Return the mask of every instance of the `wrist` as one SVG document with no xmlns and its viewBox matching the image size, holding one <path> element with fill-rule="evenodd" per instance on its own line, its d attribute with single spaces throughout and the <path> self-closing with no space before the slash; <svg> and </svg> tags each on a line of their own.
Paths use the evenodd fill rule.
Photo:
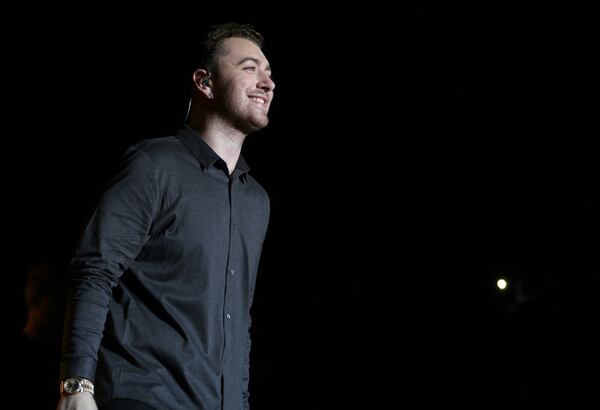
<svg viewBox="0 0 600 410">
<path fill-rule="evenodd" d="M 64 378 L 60 383 L 60 392 L 61 396 L 69 395 L 77 393 L 85 392 L 89 393 L 94 394 L 94 384 L 90 380 L 80 377 L 75 377 L 73 376 Z"/>
</svg>

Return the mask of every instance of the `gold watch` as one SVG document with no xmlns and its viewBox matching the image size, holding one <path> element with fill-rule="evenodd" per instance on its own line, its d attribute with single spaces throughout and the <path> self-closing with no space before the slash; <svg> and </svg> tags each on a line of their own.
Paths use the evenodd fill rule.
<svg viewBox="0 0 600 410">
<path fill-rule="evenodd" d="M 89 380 L 84 378 L 78 377 L 67 377 L 61 381 L 60 386 L 60 391 L 61 395 L 67 395 L 82 392 L 88 392 L 94 395 L 94 387 L 93 383 Z"/>
</svg>

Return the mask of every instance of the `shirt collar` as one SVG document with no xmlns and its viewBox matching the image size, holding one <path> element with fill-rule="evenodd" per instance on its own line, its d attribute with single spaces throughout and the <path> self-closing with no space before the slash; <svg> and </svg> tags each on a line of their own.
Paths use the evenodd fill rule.
<svg viewBox="0 0 600 410">
<path fill-rule="evenodd" d="M 186 124 L 181 127 L 176 134 L 176 136 L 186 147 L 198 161 L 203 168 L 205 169 L 211 166 L 216 166 L 218 161 L 223 161 L 219 156 L 201 137 L 197 132 Z M 249 167 L 241 153 L 233 173 L 234 176 L 240 176 L 247 173 L 249 171 Z"/>
</svg>

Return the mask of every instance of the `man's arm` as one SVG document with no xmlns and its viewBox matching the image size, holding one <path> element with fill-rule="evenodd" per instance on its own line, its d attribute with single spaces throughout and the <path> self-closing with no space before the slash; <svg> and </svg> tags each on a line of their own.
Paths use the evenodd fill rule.
<svg viewBox="0 0 600 410">
<path fill-rule="evenodd" d="M 119 278 L 138 254 L 147 239 L 155 210 L 158 189 L 154 166 L 145 154 L 132 148 L 128 151 L 122 168 L 102 197 L 83 234 L 77 250 L 72 260 L 69 276 L 69 285 L 61 366 L 61 379 L 71 376 L 77 376 L 94 381 L 98 352 L 113 289 Z M 59 409 L 92 409 L 93 397 L 90 393 L 77 393 L 63 397 L 59 404 Z"/>
<path fill-rule="evenodd" d="M 86 392 L 83 392 L 61 397 L 56 410 L 98 410 L 96 403 L 92 394 Z"/>
</svg>

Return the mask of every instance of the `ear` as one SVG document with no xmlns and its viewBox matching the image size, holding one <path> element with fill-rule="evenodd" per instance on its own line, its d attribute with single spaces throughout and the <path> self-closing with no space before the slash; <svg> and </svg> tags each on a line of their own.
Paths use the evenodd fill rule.
<svg viewBox="0 0 600 410">
<path fill-rule="evenodd" d="M 211 74 L 208 70 L 204 69 L 197 69 L 193 74 L 193 80 L 195 87 L 199 93 L 204 94 L 208 98 L 212 98 L 212 94 L 211 87 L 212 85 Z"/>
</svg>

